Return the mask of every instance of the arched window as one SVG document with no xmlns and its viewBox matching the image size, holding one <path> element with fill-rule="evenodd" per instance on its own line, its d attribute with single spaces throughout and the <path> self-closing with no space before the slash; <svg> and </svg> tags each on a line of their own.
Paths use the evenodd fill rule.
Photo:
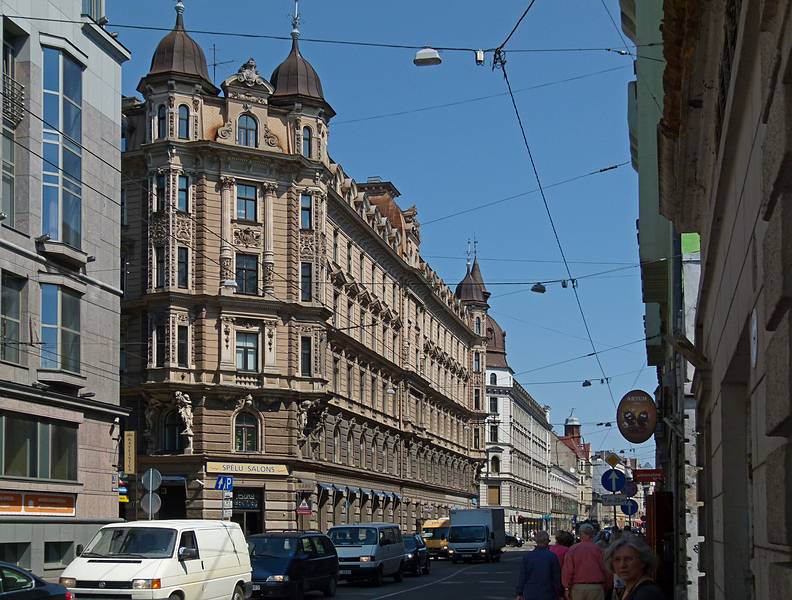
<svg viewBox="0 0 792 600">
<path fill-rule="evenodd" d="M 187 105 L 181 104 L 178 109 L 178 135 L 179 139 L 189 139 L 189 109 Z"/>
<path fill-rule="evenodd" d="M 498 456 L 493 456 L 491 460 L 491 473 L 500 473 L 500 460 Z"/>
<path fill-rule="evenodd" d="M 237 137 L 237 143 L 240 145 L 250 147 L 257 147 L 257 123 L 254 117 L 247 114 L 243 114 L 238 118 Z"/>
<path fill-rule="evenodd" d="M 491 373 L 490 376 L 490 385 L 495 386 L 497 385 L 497 376 L 495 373 Z"/>
<path fill-rule="evenodd" d="M 352 432 L 350 431 L 347 437 L 347 464 L 350 466 L 354 466 L 354 440 Z"/>
<path fill-rule="evenodd" d="M 312 156 L 312 133 L 310 127 L 304 127 L 302 134 L 302 155 L 305 157 L 310 159 Z"/>
<path fill-rule="evenodd" d="M 473 371 L 477 373 L 481 371 L 481 364 L 480 353 L 475 351 L 474 356 L 473 367 Z"/>
<path fill-rule="evenodd" d="M 234 424 L 235 448 L 235 452 L 254 452 L 258 450 L 258 424 L 256 418 L 251 414 L 247 412 L 242 412 L 236 415 Z"/>
<path fill-rule="evenodd" d="M 177 411 L 173 410 L 166 414 L 163 423 L 163 450 L 167 452 L 180 452 L 185 448 L 182 432 L 184 429 L 184 424 Z"/>
<path fill-rule="evenodd" d="M 158 109 L 157 116 L 157 139 L 165 139 L 167 134 L 166 119 L 166 108 L 164 105 L 160 105 Z"/>
<path fill-rule="evenodd" d="M 475 321 L 475 332 L 477 335 L 481 335 L 481 318 L 476 316 Z"/>
</svg>

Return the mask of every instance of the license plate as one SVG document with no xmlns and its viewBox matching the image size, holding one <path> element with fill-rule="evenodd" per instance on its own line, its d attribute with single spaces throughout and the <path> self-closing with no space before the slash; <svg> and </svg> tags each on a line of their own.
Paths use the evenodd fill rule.
<svg viewBox="0 0 792 600">
<path fill-rule="evenodd" d="M 261 587 L 260 585 L 254 584 L 252 586 L 252 590 L 255 591 L 260 591 Z"/>
<path fill-rule="evenodd" d="M 472 556 L 472 554 L 462 554 L 462 558 L 471 558 Z"/>
<path fill-rule="evenodd" d="M 351 570 L 340 570 L 339 573 L 341 575 L 351 575 Z"/>
</svg>

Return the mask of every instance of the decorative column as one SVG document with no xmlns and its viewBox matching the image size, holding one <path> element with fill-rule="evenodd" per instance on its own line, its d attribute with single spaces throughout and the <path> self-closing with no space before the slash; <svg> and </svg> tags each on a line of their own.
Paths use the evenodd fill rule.
<svg viewBox="0 0 792 600">
<path fill-rule="evenodd" d="M 232 235 L 231 226 L 233 200 L 232 193 L 236 180 L 232 177 L 221 177 L 221 232 L 220 265 L 221 294 L 230 294 L 236 291 L 236 283 L 232 267 L 233 263 L 233 254 L 230 240 Z"/>
<path fill-rule="evenodd" d="M 263 262 L 263 288 L 265 296 L 274 296 L 274 282 L 273 278 L 274 272 L 274 203 L 277 190 L 277 183 L 269 182 L 264 184 L 263 188 L 264 192 L 264 220 L 265 228 Z"/>
</svg>

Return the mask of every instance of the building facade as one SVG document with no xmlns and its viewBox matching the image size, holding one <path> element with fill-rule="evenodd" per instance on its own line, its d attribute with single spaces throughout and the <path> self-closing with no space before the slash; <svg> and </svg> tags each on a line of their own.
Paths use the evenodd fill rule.
<svg viewBox="0 0 792 600">
<path fill-rule="evenodd" d="M 125 414 L 119 405 L 119 348 L 117 338 L 120 305 L 119 268 L 121 65 L 130 55 L 102 26 L 101 3 L 2 0 L 3 23 L 2 174 L 0 232 L 0 560 L 15 563 L 47 577 L 56 577 L 73 556 L 77 544 L 86 544 L 101 525 L 119 518 L 118 495 L 114 486 L 118 462 L 119 418 Z"/>
<path fill-rule="evenodd" d="M 488 415 L 486 421 L 486 444 L 487 462 L 480 485 L 481 506 L 504 506 L 507 531 L 527 537 L 529 531 L 551 528 L 553 502 L 550 484 L 551 454 L 550 442 L 549 407 L 541 406 L 516 380 L 506 358 L 506 333 L 489 315 L 485 320 L 487 341 L 487 381 L 486 390 Z M 474 261 L 472 271 L 474 278 L 481 279 L 478 263 Z"/>
<path fill-rule="evenodd" d="M 553 532 L 561 530 L 568 531 L 573 531 L 580 513 L 578 478 L 573 474 L 556 464 L 552 464 L 549 474 L 549 485 L 551 497 L 551 511 L 552 519 L 548 530 Z"/>
<path fill-rule="evenodd" d="M 553 439 L 554 464 L 558 465 L 567 472 L 574 473 L 578 479 L 579 504 L 578 521 L 590 518 L 597 518 L 596 505 L 593 501 L 592 487 L 593 469 L 592 456 L 590 444 L 582 438 L 580 420 L 572 415 L 565 420 L 564 429 L 564 435 Z"/>
<path fill-rule="evenodd" d="M 696 448 L 696 419 L 695 400 L 692 389 L 693 367 L 675 345 L 675 340 L 695 340 L 695 305 L 698 294 L 701 252 L 698 233 L 679 233 L 669 219 L 660 212 L 657 128 L 662 116 L 664 63 L 657 33 L 663 21 L 663 2 L 659 0 L 640 2 L 621 0 L 622 29 L 639 48 L 644 59 L 635 60 L 635 80 L 628 84 L 628 117 L 632 163 L 638 173 L 639 209 L 638 231 L 646 340 L 647 364 L 656 368 L 657 386 L 653 393 L 658 409 L 659 423 L 655 434 L 657 466 L 667 475 L 652 497 L 648 539 L 663 562 L 661 584 L 678 598 L 697 599 L 700 578 L 698 544 L 703 540 L 699 534 L 697 501 L 698 463 Z"/>
<path fill-rule="evenodd" d="M 401 209 L 395 185 L 375 178 L 358 184 L 329 156 L 328 137 L 334 110 L 325 99 L 318 74 L 300 53 L 298 19 L 294 21 L 292 50 L 267 80 L 251 58 L 217 88 L 209 78 L 204 52 L 184 30 L 184 8 L 179 2 L 175 28 L 162 39 L 138 88 L 143 98 L 124 101 L 126 151 L 123 156 L 125 212 L 121 252 L 127 265 L 122 320 L 124 359 L 122 401 L 138 416 L 126 425 L 139 433 L 139 469 L 155 467 L 163 473 L 161 518 L 178 516 L 216 518 L 224 514 L 222 492 L 212 489 L 217 475 L 235 475 L 234 492 L 227 513 L 248 532 L 299 526 L 323 529 L 338 523 L 390 520 L 413 532 L 423 519 L 448 514 L 450 508 L 471 506 L 477 492 L 476 477 L 484 456 L 481 402 L 486 364 L 485 338 L 474 326 L 486 310 L 464 305 L 420 256 L 421 231 L 414 207 Z"/>
<path fill-rule="evenodd" d="M 791 151 L 789 66 L 792 31 L 790 3 L 749 0 L 709 3 L 676 0 L 663 2 L 662 39 L 664 60 L 662 118 L 658 128 L 659 210 L 680 232 L 700 235 L 701 272 L 696 305 L 694 343 L 680 339 L 675 346 L 695 367 L 692 390 L 695 397 L 700 541 L 697 549 L 703 577 L 699 579 L 699 598 L 772 598 L 787 595 L 792 584 L 791 456 L 792 410 L 790 387 L 790 263 L 787 253 L 790 239 L 788 198 Z"/>
</svg>

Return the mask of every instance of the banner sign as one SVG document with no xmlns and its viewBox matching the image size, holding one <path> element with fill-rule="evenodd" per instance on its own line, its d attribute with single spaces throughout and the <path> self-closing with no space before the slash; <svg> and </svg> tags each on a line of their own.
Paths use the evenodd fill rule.
<svg viewBox="0 0 792 600">
<path fill-rule="evenodd" d="M 617 425 L 623 437 L 628 441 L 634 443 L 642 443 L 650 439 L 654 433 L 657 423 L 657 409 L 653 399 L 649 394 L 641 390 L 634 390 L 627 393 L 621 400 L 617 409 Z"/>
<path fill-rule="evenodd" d="M 124 431 L 124 441 L 123 450 L 124 458 L 123 469 L 126 474 L 132 476 L 136 474 L 136 431 Z"/>
<path fill-rule="evenodd" d="M 664 474 L 662 469 L 633 469 L 633 480 L 639 483 L 647 483 L 661 481 L 664 479 Z"/>
<path fill-rule="evenodd" d="M 26 493 L 0 492 L 0 514 L 7 515 L 67 516 L 76 516 L 74 495 L 58 494 Z"/>
</svg>

